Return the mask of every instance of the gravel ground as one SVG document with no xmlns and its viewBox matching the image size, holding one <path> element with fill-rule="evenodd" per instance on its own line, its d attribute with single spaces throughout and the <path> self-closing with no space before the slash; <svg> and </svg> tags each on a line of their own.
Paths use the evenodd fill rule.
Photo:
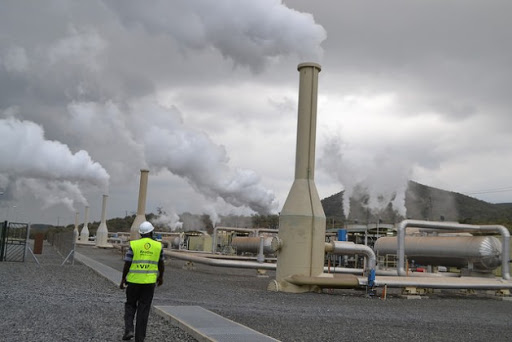
<svg viewBox="0 0 512 342">
<path fill-rule="evenodd" d="M 60 266 L 64 259 L 49 245 L 45 243 L 42 255 L 36 255 L 42 266 L 37 265 L 30 255 L 24 263 L 16 262 L 0 262 L 0 309 L 1 313 L 0 328 L 0 341 L 10 342 L 27 341 L 121 341 L 124 327 L 123 321 L 125 293 L 84 265 L 80 264 Z M 183 331 L 173 326 L 169 322 L 152 312 L 150 316 L 146 341 L 176 341 L 191 342 L 196 340 Z"/>
<path fill-rule="evenodd" d="M 438 293 L 421 300 L 405 300 L 392 292 L 387 300 L 366 297 L 363 292 L 354 290 L 337 290 L 320 294 L 309 293 L 304 294 L 275 293 L 266 291 L 267 284 L 276 274 L 268 272 L 269 278 L 257 277 L 255 270 L 241 270 L 197 265 L 195 270 L 184 269 L 184 261 L 168 259 L 163 286 L 156 289 L 153 303 L 157 305 L 198 305 L 282 341 L 494 341 L 512 341 L 512 302 L 499 300 L 483 293 L 471 296 L 464 296 L 454 290 Z M 59 267 L 61 259 L 43 257 L 41 268 L 31 263 L 0 263 L 0 308 L 9 308 L 1 314 L 7 318 L 0 322 L 0 341 L 119 341 L 122 333 L 123 292 L 81 264 Z M 148 330 L 148 341 L 195 341 L 191 337 L 152 313 Z M 79 246 L 78 251 L 118 270 L 122 269 L 122 256 L 118 251 Z M 45 245 L 45 254 L 50 247 Z"/>
<path fill-rule="evenodd" d="M 512 341 L 512 301 L 501 301 L 498 297 L 481 292 L 475 295 L 468 296 L 454 290 L 429 294 L 429 299 L 409 300 L 400 297 L 397 289 L 392 290 L 387 300 L 366 297 L 365 293 L 357 290 L 336 290 L 319 294 L 314 293 L 296 294 L 267 292 L 267 285 L 275 276 L 275 272 L 268 272 L 268 278 L 257 277 L 255 270 L 244 270 L 197 265 L 195 270 L 184 269 L 184 261 L 174 259 L 166 261 L 165 284 L 156 290 L 154 303 L 158 305 L 198 305 L 282 341 L 433 341 Z M 80 252 L 121 271 L 123 263 L 119 251 L 89 248 L 80 248 Z"/>
</svg>

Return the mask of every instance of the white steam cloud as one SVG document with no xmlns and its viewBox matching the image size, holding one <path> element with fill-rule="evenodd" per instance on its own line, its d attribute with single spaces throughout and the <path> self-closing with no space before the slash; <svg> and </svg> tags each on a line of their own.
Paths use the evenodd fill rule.
<svg viewBox="0 0 512 342">
<path fill-rule="evenodd" d="M 243 169 L 232 169 L 229 164 L 229 159 L 225 148 L 214 143 L 207 134 L 187 126 L 182 120 L 179 111 L 175 108 L 168 109 L 158 104 L 154 100 L 148 98 L 131 102 L 123 118 L 127 121 L 113 120 L 108 122 L 110 132 L 125 132 L 121 140 L 131 146 L 136 153 L 140 153 L 138 158 L 146 163 L 145 167 L 158 172 L 165 169 L 185 179 L 196 191 L 213 200 L 219 198 L 236 207 L 246 206 L 258 213 L 271 213 L 277 210 L 278 203 L 272 191 L 266 189 L 261 185 L 261 181 L 254 171 Z M 82 127 L 85 121 L 92 123 L 100 123 L 105 113 L 120 113 L 121 109 L 114 103 L 110 102 L 104 105 L 87 103 L 75 103 L 70 108 L 73 112 L 73 126 L 79 119 Z M 106 145 L 107 152 L 110 148 L 117 149 L 116 145 Z M 133 134 L 126 134 L 127 129 L 133 131 Z M 97 143 L 97 139 L 92 140 Z"/>
<path fill-rule="evenodd" d="M 176 0 L 171 2 L 163 0 L 153 1 L 149 4 L 135 0 L 121 2 L 105 1 L 109 6 L 113 7 L 127 25 L 141 25 L 147 30 L 153 33 L 170 35 L 184 47 L 197 50 L 211 48 L 217 49 L 226 58 L 230 58 L 237 64 L 251 67 L 254 71 L 259 71 L 270 59 L 293 54 L 297 55 L 303 60 L 318 60 L 323 52 L 319 44 L 326 38 L 326 33 L 322 26 L 315 23 L 312 15 L 296 11 L 286 7 L 281 0 L 219 0 L 215 1 L 205 0 Z"/>
<path fill-rule="evenodd" d="M 226 148 L 212 140 L 207 133 L 186 125 L 176 107 L 161 107 L 155 99 L 160 94 L 204 78 L 201 70 L 211 69 L 203 62 L 213 60 L 218 64 L 220 55 L 235 65 L 257 72 L 282 58 L 319 59 L 322 53 L 321 44 L 327 33 L 310 15 L 290 9 L 279 0 L 232 0 L 122 1 L 99 0 L 83 4 L 78 1 L 49 0 L 49 4 L 41 8 L 25 2 L 9 2 L 0 14 L 0 110 L 18 107 L 21 120 L 10 118 L 0 121 L 1 142 L 0 155 L 7 162 L 0 165 L 0 179 L 26 192 L 30 189 L 48 205 L 63 203 L 68 206 L 85 200 L 81 191 L 83 183 L 105 188 L 110 180 L 114 186 L 123 186 L 132 181 L 140 168 L 149 168 L 154 174 L 166 170 L 186 180 L 192 188 L 209 199 L 220 199 L 232 206 L 251 209 L 261 214 L 276 212 L 278 205 L 274 193 L 263 186 L 260 178 L 254 171 L 230 165 Z M 21 16 L 15 20 L 5 20 L 9 13 L 32 13 L 37 8 L 37 18 Z M 189 62 L 188 56 L 192 53 L 200 59 Z M 27 30 L 32 23 L 41 29 Z M 219 79 L 204 79 L 217 84 Z"/>
<path fill-rule="evenodd" d="M 181 222 L 179 217 L 174 211 L 169 214 L 168 215 L 166 211 L 163 211 L 155 218 L 151 221 L 153 224 L 158 225 L 162 225 L 169 229 L 169 230 L 174 231 L 177 229 L 181 229 L 183 225 L 183 222 Z"/>
<path fill-rule="evenodd" d="M 345 216 L 348 217 L 350 212 L 350 198 L 360 198 L 368 195 L 368 201 L 366 205 L 372 212 L 377 213 L 383 210 L 390 202 L 399 215 L 406 216 L 405 198 L 410 172 L 410 166 L 388 151 L 376 151 L 376 154 L 363 155 L 361 151 L 355 151 L 346 145 L 339 136 L 332 136 L 327 139 L 321 158 L 319 160 L 319 167 L 326 171 L 329 175 L 340 182 L 344 189 L 343 203 Z"/>
<path fill-rule="evenodd" d="M 35 197 L 44 201 L 44 209 L 59 203 L 66 205 L 72 211 L 74 202 L 86 203 L 78 184 L 85 183 L 107 189 L 110 175 L 99 163 L 93 161 L 86 151 L 81 150 L 73 154 L 67 145 L 57 141 L 45 140 L 44 132 L 42 127 L 33 122 L 19 120 L 12 117 L 0 120 L 0 133 L 2 140 L 0 147 L 0 154 L 4 161 L 0 166 L 0 173 L 10 180 L 4 186 L 12 186 L 20 192 L 32 192 Z"/>
</svg>

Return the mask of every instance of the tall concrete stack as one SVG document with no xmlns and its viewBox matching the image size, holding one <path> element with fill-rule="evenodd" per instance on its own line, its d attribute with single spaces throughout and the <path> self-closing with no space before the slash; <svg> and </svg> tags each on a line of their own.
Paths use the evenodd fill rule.
<svg viewBox="0 0 512 342">
<path fill-rule="evenodd" d="M 89 236 L 88 222 L 89 218 L 88 216 L 89 214 L 89 206 L 86 206 L 85 209 L 84 221 L 84 225 L 81 231 L 80 236 L 80 241 L 83 242 L 88 242 Z"/>
<path fill-rule="evenodd" d="M 148 178 L 149 170 L 142 169 L 141 172 L 139 192 L 137 213 L 134 221 L 130 229 L 130 240 L 134 240 L 139 238 L 138 228 L 142 222 L 146 221 L 145 211 L 146 207 L 146 200 L 147 192 Z"/>
<path fill-rule="evenodd" d="M 320 276 L 323 272 L 325 249 L 325 235 L 326 219 L 316 187 L 314 180 L 317 108 L 318 73 L 321 69 L 320 65 L 313 63 L 303 63 L 298 65 L 300 75 L 297 136 L 295 178 L 287 199 L 280 214 L 279 223 L 279 238 L 282 242 L 277 258 L 277 265 L 276 280 L 269 284 L 269 290 L 298 293 L 315 290 L 313 285 L 295 285 L 286 281 L 287 276 L 300 275 L 312 277 Z"/>
<path fill-rule="evenodd" d="M 108 235 L 108 231 L 106 221 L 106 207 L 108 195 L 103 195 L 101 221 L 96 234 L 96 246 L 101 247 L 106 247 L 107 245 Z"/>
<path fill-rule="evenodd" d="M 76 212 L 75 215 L 75 223 L 73 232 L 73 236 L 74 242 L 77 242 L 79 238 L 79 228 L 78 230 L 79 222 L 79 212 Z"/>
</svg>

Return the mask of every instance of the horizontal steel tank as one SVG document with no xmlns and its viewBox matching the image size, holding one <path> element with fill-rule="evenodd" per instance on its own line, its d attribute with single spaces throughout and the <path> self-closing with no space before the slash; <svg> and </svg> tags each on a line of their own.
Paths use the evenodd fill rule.
<svg viewBox="0 0 512 342">
<path fill-rule="evenodd" d="M 414 260 L 416 264 L 427 265 L 441 265 L 451 267 L 467 267 L 471 262 L 474 269 L 483 270 L 491 270 L 501 265 L 501 254 L 502 248 L 500 240 L 491 236 L 405 236 L 405 254 L 409 260 Z M 388 254 L 397 254 L 397 237 L 382 237 L 377 240 L 374 247 L 375 253 L 380 256 Z"/>
<path fill-rule="evenodd" d="M 260 237 L 234 237 L 231 242 L 231 246 L 236 249 L 237 253 L 254 253 L 254 254 L 259 252 L 261 242 Z M 276 241 L 275 237 L 263 237 L 263 254 L 271 254 L 275 253 L 277 249 L 276 245 Z"/>
</svg>

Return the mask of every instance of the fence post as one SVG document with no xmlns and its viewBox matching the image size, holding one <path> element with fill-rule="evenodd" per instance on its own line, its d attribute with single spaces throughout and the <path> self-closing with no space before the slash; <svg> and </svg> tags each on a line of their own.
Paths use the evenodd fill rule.
<svg viewBox="0 0 512 342">
<path fill-rule="evenodd" d="M 0 230 L 0 261 L 4 261 L 5 242 L 6 240 L 7 233 L 8 221 L 4 221 L 3 224 L 3 225 Z"/>
</svg>

